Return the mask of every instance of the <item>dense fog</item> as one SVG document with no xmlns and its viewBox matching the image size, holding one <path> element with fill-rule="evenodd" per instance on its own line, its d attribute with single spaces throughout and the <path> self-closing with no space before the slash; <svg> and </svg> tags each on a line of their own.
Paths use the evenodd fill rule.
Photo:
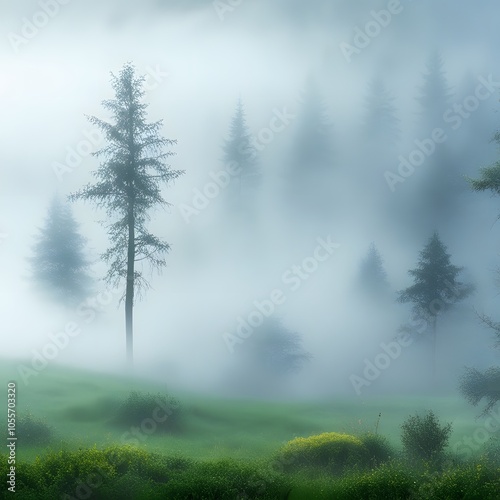
<svg viewBox="0 0 500 500">
<path fill-rule="evenodd" d="M 34 285 L 31 261 L 34 245 L 54 196 L 62 200 L 92 180 L 100 159 L 90 155 L 107 144 L 86 116 L 111 119 L 101 102 L 114 97 L 110 79 L 128 62 L 144 77 L 148 121 L 164 120 L 161 135 L 174 141 L 167 164 L 185 173 L 162 190 L 171 207 L 151 211 L 150 230 L 171 245 L 161 275 L 143 268 L 151 287 L 134 306 L 134 372 L 179 387 L 234 396 L 285 397 L 333 397 L 339 394 L 358 396 L 426 392 L 429 387 L 454 394 L 465 365 L 484 369 L 496 363 L 492 337 L 476 314 L 495 315 L 500 241 L 499 200 L 471 190 L 465 177 L 478 177 L 479 168 L 495 163 L 499 153 L 491 140 L 498 127 L 500 74 L 496 56 L 498 37 L 494 2 L 437 1 L 257 0 L 106 2 L 47 1 L 3 2 L 0 85 L 2 117 L 2 176 L 1 189 L 2 357 L 19 358 L 18 380 L 36 376 L 50 363 L 127 373 L 125 353 L 124 281 L 117 289 L 102 281 L 107 269 L 100 255 L 108 248 L 104 211 L 80 200 L 70 205 L 80 233 L 86 240 L 83 250 L 91 263 L 92 293 L 68 308 Z M 459 281 L 475 284 L 475 291 L 438 317 L 436 354 L 438 385 L 430 384 L 432 367 L 425 327 L 401 343 L 401 326 L 413 321 L 411 304 L 398 303 L 398 292 L 413 284 L 408 271 L 417 265 L 419 254 L 436 230 L 453 264 L 463 268 Z M 242 189 L 227 160 L 227 147 L 240 108 L 250 136 L 258 179 L 249 189 Z M 387 281 L 384 291 L 371 291 L 362 270 L 372 244 L 381 258 Z M 296 350 L 280 361 L 260 345 L 271 331 L 282 331 Z M 384 366 L 370 380 L 364 373 L 374 361 Z"/>
</svg>

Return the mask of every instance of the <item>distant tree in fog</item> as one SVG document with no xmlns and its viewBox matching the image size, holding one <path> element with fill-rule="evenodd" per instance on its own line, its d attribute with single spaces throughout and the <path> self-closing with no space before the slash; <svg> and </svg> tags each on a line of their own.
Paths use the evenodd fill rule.
<svg viewBox="0 0 500 500">
<path fill-rule="evenodd" d="M 399 293 L 398 302 L 403 303 L 411 303 L 416 317 L 430 324 L 430 332 L 432 344 L 432 364 L 434 377 L 436 370 L 436 354 L 437 320 L 438 316 L 450 309 L 453 305 L 469 296 L 475 288 L 470 284 L 459 282 L 458 277 L 463 268 L 451 264 L 451 256 L 441 241 L 438 234 L 434 233 L 420 253 L 420 258 L 415 268 L 407 272 L 413 279 L 413 284 Z"/>
<path fill-rule="evenodd" d="M 274 373 L 278 374 L 298 372 L 306 362 L 310 360 L 311 355 L 303 349 L 300 335 L 285 328 L 280 319 L 274 317 L 270 317 L 265 319 L 263 324 L 255 330 L 253 337 L 249 343 L 250 356 L 254 359 L 255 363 L 269 373 Z"/>
<path fill-rule="evenodd" d="M 431 132 L 433 128 L 444 126 L 443 116 L 450 104 L 453 93 L 447 81 L 443 59 L 439 51 L 433 51 L 428 58 L 423 76 L 423 83 L 419 88 L 419 94 L 417 98 L 421 108 L 421 115 L 424 128 L 431 128 L 427 132 Z"/>
<path fill-rule="evenodd" d="M 300 335 L 285 328 L 280 319 L 271 316 L 265 319 L 262 324 L 254 329 L 252 334 L 237 350 L 238 362 L 236 371 L 232 373 L 231 382 L 240 392 L 256 395 L 263 395 L 280 389 L 286 381 L 288 375 L 299 372 L 307 362 L 311 359 L 311 355 L 303 349 Z"/>
<path fill-rule="evenodd" d="M 382 259 L 379 252 L 374 244 L 372 242 L 366 257 L 362 260 L 359 276 L 359 283 L 363 290 L 369 295 L 377 299 L 386 296 L 389 290 L 389 284 L 387 280 L 387 274 L 384 268 Z"/>
<path fill-rule="evenodd" d="M 104 132 L 108 144 L 93 155 L 104 158 L 97 171 L 93 172 L 96 182 L 71 195 L 70 200 L 90 200 L 99 208 L 105 208 L 108 219 L 105 223 L 112 244 L 101 257 L 110 266 L 105 280 L 113 286 L 118 286 L 120 282 L 125 281 L 126 352 L 129 365 L 133 363 L 133 309 L 136 293 L 150 286 L 137 264 L 145 260 L 155 269 L 159 270 L 166 265 L 165 256 L 171 246 L 147 230 L 147 223 L 150 219 L 149 209 L 159 206 L 170 206 L 161 193 L 164 186 L 181 175 L 182 171 L 172 170 L 165 160 L 174 153 L 164 150 L 177 142 L 158 135 L 163 125 L 163 120 L 150 123 L 146 121 L 147 104 L 141 102 L 144 95 L 144 77 L 136 76 L 135 69 L 131 64 L 125 64 L 118 76 L 112 75 L 112 83 L 116 99 L 103 101 L 103 107 L 111 112 L 113 122 L 109 123 L 96 117 L 90 117 L 90 122 Z"/>
<path fill-rule="evenodd" d="M 368 94 L 365 99 L 365 116 L 363 124 L 364 137 L 371 149 L 380 148 L 383 152 L 391 148 L 400 139 L 400 121 L 395 114 L 397 110 L 394 103 L 395 99 L 390 91 L 386 87 L 383 81 L 378 78 L 374 78 L 370 84 L 368 90 Z"/>
<path fill-rule="evenodd" d="M 417 99 L 420 105 L 421 117 L 421 126 L 415 139 L 421 141 L 420 144 L 426 144 L 423 148 L 414 143 L 416 149 L 424 158 L 426 167 L 416 181 L 420 181 L 419 192 L 416 198 L 417 206 L 413 207 L 413 211 L 421 221 L 423 231 L 427 232 L 434 228 L 441 230 L 449 227 L 457 218 L 460 206 L 460 196 L 465 192 L 466 187 L 459 167 L 460 163 L 453 150 L 453 137 L 445 120 L 445 114 L 450 108 L 453 94 L 447 82 L 443 60 L 439 52 L 435 51 L 429 57 L 423 77 L 424 81 Z M 441 129 L 447 134 L 445 142 L 435 142 L 431 137 L 434 129 Z"/>
<path fill-rule="evenodd" d="M 239 212 L 247 212 L 255 201 L 256 191 L 260 184 L 261 180 L 261 175 L 257 163 L 257 151 L 255 147 L 252 143 L 252 139 L 246 121 L 243 103 L 240 97 L 237 103 L 236 109 L 230 125 L 229 136 L 224 145 L 223 150 L 224 154 L 223 158 L 224 164 L 230 175 L 230 182 L 227 188 L 226 187 L 231 208 Z"/>
<path fill-rule="evenodd" d="M 295 128 L 292 145 L 284 175 L 288 201 L 290 207 L 308 215 L 327 215 L 335 196 L 333 188 L 334 160 L 333 135 L 333 128 L 319 90 L 314 80 L 309 79 L 302 95 L 300 108 L 297 114 Z"/>
<path fill-rule="evenodd" d="M 50 295 L 58 301 L 67 305 L 74 305 L 87 296 L 90 291 L 92 280 L 88 273 L 90 264 L 85 255 L 85 238 L 78 232 L 78 224 L 72 214 L 71 207 L 64 203 L 56 196 L 51 203 L 43 226 L 36 237 L 36 242 L 33 247 L 33 255 L 30 259 L 32 270 L 32 277 L 37 286 L 45 293 Z"/>
</svg>

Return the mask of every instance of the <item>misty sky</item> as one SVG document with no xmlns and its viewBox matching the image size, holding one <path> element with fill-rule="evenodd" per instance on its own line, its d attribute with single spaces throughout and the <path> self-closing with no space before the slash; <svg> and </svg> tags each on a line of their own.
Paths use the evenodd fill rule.
<svg viewBox="0 0 500 500">
<path fill-rule="evenodd" d="M 457 180 L 495 161 L 498 153 L 490 139 L 500 123 L 498 96 L 500 86 L 498 4 L 492 0 L 473 2 L 445 0 L 356 1 L 340 0 L 237 0 L 56 1 L 1 1 L 0 76 L 2 174 L 0 223 L 2 354 L 28 359 L 48 342 L 48 334 L 63 330 L 68 321 L 76 321 L 83 331 L 53 362 L 104 368 L 122 367 L 124 350 L 123 305 L 118 306 L 118 292 L 97 319 L 85 323 L 86 316 L 50 305 L 31 290 L 29 262 L 33 240 L 54 194 L 65 197 L 91 180 L 99 161 L 85 153 L 71 170 L 57 175 L 57 167 L 93 133 L 85 114 L 109 119 L 100 102 L 113 97 L 109 72 L 117 74 L 126 62 L 132 62 L 140 74 L 146 75 L 149 120 L 164 120 L 163 136 L 178 140 L 169 164 L 186 173 L 163 192 L 172 207 L 154 212 L 151 227 L 172 245 L 163 274 L 151 278 L 153 287 L 136 306 L 135 328 L 137 368 L 162 379 L 170 378 L 193 387 L 222 387 L 238 358 L 227 350 L 222 333 L 234 330 L 239 315 L 247 316 L 255 300 L 267 299 L 273 289 L 282 288 L 287 300 L 277 311 L 286 326 L 299 333 L 313 360 L 293 382 L 298 390 L 331 394 L 338 390 L 352 393 L 348 375 L 362 371 L 364 358 L 373 358 L 380 350 L 380 342 L 389 341 L 409 315 L 409 307 L 393 303 L 383 308 L 364 302 L 355 291 L 356 272 L 372 241 L 380 249 L 393 293 L 411 284 L 406 271 L 414 265 L 432 227 L 419 222 L 417 189 L 425 175 L 426 162 L 392 193 L 382 172 L 397 171 L 399 154 L 407 155 L 430 131 L 421 127 L 417 97 L 430 54 L 439 50 L 452 96 L 449 105 L 462 102 L 484 78 L 496 83 L 496 89 L 456 131 L 449 131 L 449 146 L 457 157 Z M 494 274 L 499 264 L 500 228 L 496 221 L 500 204 L 488 195 L 468 193 L 465 185 L 457 213 L 439 230 L 455 264 L 466 267 L 464 276 L 475 283 L 478 291 L 448 323 L 443 334 L 444 365 L 455 375 L 464 365 L 489 366 L 494 360 L 491 337 L 474 316 L 473 309 L 494 315 L 498 299 Z M 260 240 L 238 245 L 239 233 L 223 214 L 222 196 L 214 198 L 206 209 L 187 221 L 180 207 L 192 204 L 195 189 L 201 190 L 222 167 L 222 149 L 238 98 L 242 99 L 250 132 L 257 137 L 279 110 L 295 118 L 260 151 L 266 184 L 259 195 Z M 300 97 L 310 78 L 317 83 L 332 129 L 335 169 L 334 213 L 326 225 L 289 216 L 276 199 L 300 118 Z M 369 162 L 361 135 L 369 83 L 379 77 L 393 95 L 401 139 L 377 176 L 368 177 Z M 79 202 L 72 207 L 88 246 L 96 279 L 106 272 L 98 257 L 107 247 L 106 231 L 96 222 L 104 215 Z M 283 280 L 283 273 L 313 254 L 319 239 L 329 236 L 340 246 L 295 292 Z M 405 362 L 396 360 L 379 385 L 412 381 L 425 370 L 418 355 L 409 354 Z M 397 11 L 364 48 L 357 47 L 353 37 L 379 12 L 390 7 Z M 347 58 L 345 43 L 358 49 Z M 107 288 L 99 281 L 96 294 Z M 104 145 L 96 140 L 93 151 Z"/>
</svg>

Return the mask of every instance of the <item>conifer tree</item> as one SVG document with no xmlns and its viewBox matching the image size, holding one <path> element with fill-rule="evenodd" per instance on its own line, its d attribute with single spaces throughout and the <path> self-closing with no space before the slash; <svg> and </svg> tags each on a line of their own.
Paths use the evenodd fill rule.
<svg viewBox="0 0 500 500">
<path fill-rule="evenodd" d="M 463 269 L 452 264 L 450 255 L 440 239 L 436 231 L 420 253 L 420 258 L 415 268 L 407 272 L 413 279 L 413 284 L 399 293 L 398 302 L 413 304 L 413 313 L 419 318 L 429 323 L 431 328 L 430 332 L 432 344 L 432 367 L 434 378 L 436 371 L 436 354 L 437 318 L 442 314 L 447 311 L 455 304 L 463 300 L 473 292 L 474 288 L 471 284 L 466 284 L 459 281 L 459 276 Z"/>
<path fill-rule="evenodd" d="M 231 208 L 235 209 L 239 212 L 247 212 L 255 201 L 254 198 L 256 191 L 260 184 L 261 178 L 260 172 L 257 165 L 257 153 L 255 148 L 252 143 L 251 136 L 247 124 L 242 100 L 240 98 L 237 103 L 235 113 L 232 119 L 228 138 L 225 142 L 223 149 L 224 154 L 223 159 L 224 164 L 231 173 L 230 182 L 227 188 Z"/>
<path fill-rule="evenodd" d="M 170 244 L 148 231 L 147 224 L 150 219 L 150 210 L 159 206 L 165 207 L 171 205 L 163 198 L 162 189 L 184 172 L 177 170 L 172 170 L 165 160 L 174 153 L 164 150 L 177 142 L 159 135 L 164 121 L 148 122 L 146 118 L 147 104 L 143 103 L 145 78 L 136 75 L 134 65 L 126 64 L 117 76 L 112 75 L 112 86 L 115 92 L 115 99 L 102 101 L 103 107 L 112 113 L 112 122 L 107 122 L 94 116 L 89 118 L 91 123 L 103 131 L 108 144 L 93 155 L 103 159 L 97 171 L 93 172 L 96 182 L 71 195 L 70 200 L 88 200 L 105 210 L 108 220 L 104 223 L 108 230 L 111 245 L 101 258 L 110 266 L 105 280 L 114 287 L 125 280 L 125 312 L 127 361 L 131 366 L 133 361 L 133 311 L 136 293 L 150 286 L 137 263 L 144 261 L 158 271 L 166 265 L 165 256 L 170 249 Z"/>
<path fill-rule="evenodd" d="M 33 248 L 33 255 L 30 260 L 32 269 L 32 277 L 36 284 L 41 290 L 67 306 L 74 305 L 87 296 L 91 288 L 91 278 L 88 273 L 90 263 L 85 256 L 85 239 L 79 232 L 77 223 L 72 213 L 70 206 L 64 203 L 56 195 L 51 203 L 43 226 L 36 237 L 36 242 Z"/>
</svg>

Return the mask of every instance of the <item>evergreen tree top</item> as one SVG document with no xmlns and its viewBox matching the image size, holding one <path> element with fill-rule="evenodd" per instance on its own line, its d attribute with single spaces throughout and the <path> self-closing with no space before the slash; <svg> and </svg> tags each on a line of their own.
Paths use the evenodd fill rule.
<svg viewBox="0 0 500 500">
<path fill-rule="evenodd" d="M 398 301 L 404 303 L 411 302 L 418 311 L 434 317 L 442 310 L 448 309 L 453 304 L 465 298 L 472 293 L 473 289 L 472 285 L 462 283 L 457 279 L 463 268 L 451 264 L 451 257 L 436 231 L 420 253 L 420 258 L 415 268 L 407 272 L 413 278 L 414 284 L 400 292 Z"/>
</svg>

